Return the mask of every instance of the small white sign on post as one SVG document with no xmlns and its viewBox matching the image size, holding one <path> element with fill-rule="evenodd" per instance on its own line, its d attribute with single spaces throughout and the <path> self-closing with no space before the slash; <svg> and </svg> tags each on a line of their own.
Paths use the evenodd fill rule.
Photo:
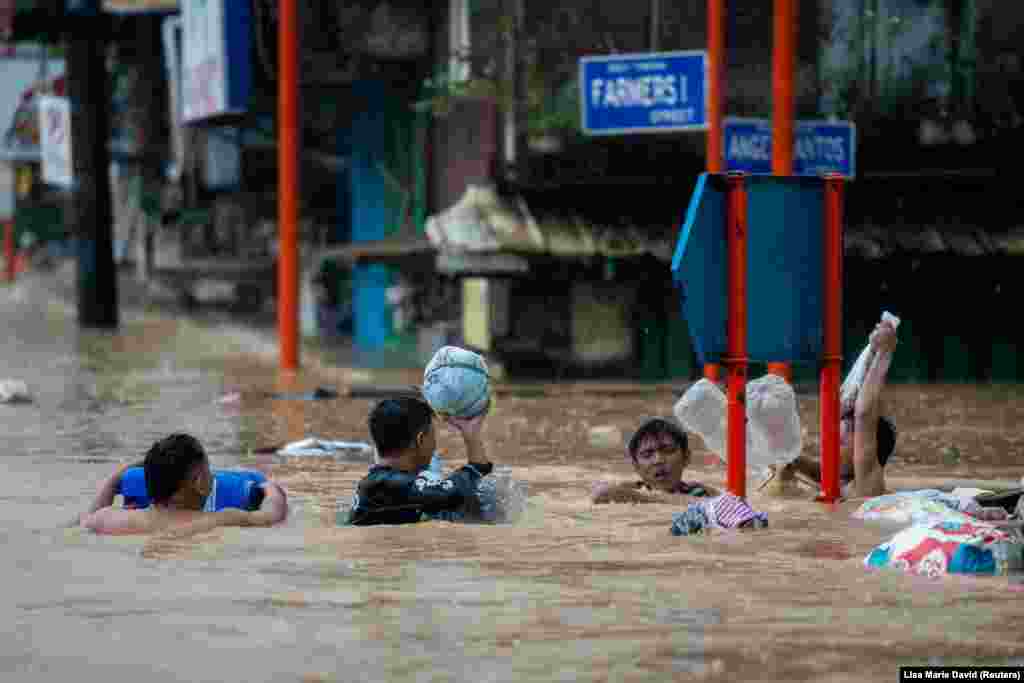
<svg viewBox="0 0 1024 683">
<path fill-rule="evenodd" d="M 246 111 L 251 82 L 251 67 L 249 57 L 251 20 L 248 0 L 181 0 L 181 13 L 183 36 L 182 100 L 183 120 L 188 123 Z"/>
<path fill-rule="evenodd" d="M 43 182 L 70 189 L 74 182 L 71 145 L 71 112 L 69 98 L 52 96 L 39 96 L 39 115 L 40 147 L 42 174 Z"/>
</svg>

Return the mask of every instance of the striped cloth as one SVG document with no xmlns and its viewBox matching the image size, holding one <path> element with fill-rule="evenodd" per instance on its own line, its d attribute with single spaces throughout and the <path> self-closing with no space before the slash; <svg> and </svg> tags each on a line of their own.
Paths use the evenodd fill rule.
<svg viewBox="0 0 1024 683">
<path fill-rule="evenodd" d="M 753 510 L 745 500 L 729 493 L 726 493 L 708 500 L 690 504 L 684 512 L 673 514 L 672 535 L 688 535 L 712 529 L 763 528 L 768 526 L 767 514 Z"/>
<path fill-rule="evenodd" d="M 753 510 L 744 499 L 727 493 L 711 499 L 703 503 L 708 510 L 710 519 L 716 526 L 729 529 L 736 528 L 752 520 L 763 520 L 767 525 L 767 515 Z"/>
</svg>

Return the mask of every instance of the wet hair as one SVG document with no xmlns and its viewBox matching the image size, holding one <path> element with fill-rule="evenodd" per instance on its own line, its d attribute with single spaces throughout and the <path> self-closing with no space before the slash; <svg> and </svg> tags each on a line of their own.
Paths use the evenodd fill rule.
<svg viewBox="0 0 1024 683">
<path fill-rule="evenodd" d="M 385 454 L 402 450 L 413 446 L 418 435 L 429 430 L 435 412 L 423 398 L 413 395 L 403 395 L 397 397 L 385 399 L 376 404 L 370 413 L 368 420 L 370 434 L 379 452 Z"/>
<path fill-rule="evenodd" d="M 888 417 L 880 416 L 878 420 L 876 443 L 878 460 L 883 467 L 888 459 L 894 451 L 897 435 L 894 423 Z"/>
<path fill-rule="evenodd" d="M 670 436 L 684 453 L 688 451 L 688 440 L 686 434 L 675 421 L 669 418 L 655 417 L 644 421 L 631 437 L 627 446 L 630 457 L 636 462 L 636 452 L 641 442 L 645 437 L 666 434 Z"/>
<path fill-rule="evenodd" d="M 147 453 L 143 462 L 147 494 L 155 504 L 164 503 L 174 496 L 192 473 L 194 467 L 204 461 L 207 456 L 201 444 L 195 437 L 181 433 L 174 433 L 154 443 Z"/>
</svg>

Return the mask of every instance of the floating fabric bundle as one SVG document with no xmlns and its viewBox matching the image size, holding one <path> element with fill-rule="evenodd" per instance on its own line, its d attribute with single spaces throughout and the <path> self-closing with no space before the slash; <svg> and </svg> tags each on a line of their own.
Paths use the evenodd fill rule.
<svg viewBox="0 0 1024 683">
<path fill-rule="evenodd" d="M 764 528 L 768 526 L 767 514 L 753 510 L 742 498 L 726 493 L 710 499 L 690 504 L 684 512 L 673 514 L 671 532 L 675 536 L 696 534 L 712 529 Z"/>
<path fill-rule="evenodd" d="M 474 417 L 489 410 L 491 399 L 490 382 L 486 362 L 479 354 L 453 346 L 445 346 L 437 351 L 425 369 L 422 392 L 426 400 L 436 412 L 442 415 L 463 418 Z"/>
<path fill-rule="evenodd" d="M 916 524 L 896 534 L 891 540 L 876 547 L 863 561 L 867 568 L 890 568 L 921 576 L 936 577 L 949 574 L 1002 575 L 1024 568 L 1024 545 L 1019 538 L 988 524 L 959 521 L 948 521 L 936 524 Z"/>
<path fill-rule="evenodd" d="M 852 514 L 856 518 L 871 521 L 879 521 L 906 524 L 934 524 L 944 522 L 970 523 L 980 521 L 1001 521 L 1007 519 L 1008 515 L 1004 509 L 993 507 L 983 507 L 970 497 L 959 497 L 942 491 L 931 489 L 898 492 L 873 498 L 865 502 Z"/>
</svg>

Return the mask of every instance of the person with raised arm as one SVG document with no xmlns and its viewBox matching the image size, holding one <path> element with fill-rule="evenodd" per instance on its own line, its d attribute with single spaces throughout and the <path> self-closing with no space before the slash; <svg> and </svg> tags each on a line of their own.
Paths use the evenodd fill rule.
<svg viewBox="0 0 1024 683">
<path fill-rule="evenodd" d="M 466 449 L 467 463 L 444 479 L 429 469 L 436 447 L 435 412 L 421 396 L 408 395 L 385 399 L 374 406 L 369 416 L 369 430 L 378 453 L 378 462 L 358 484 L 348 520 L 349 524 L 356 526 L 415 523 L 422 520 L 444 518 L 445 513 L 458 513 L 475 500 L 479 481 L 492 472 L 493 465 L 488 458 L 482 432 L 487 411 L 471 418 L 447 417 L 446 423 L 461 434 Z"/>
<path fill-rule="evenodd" d="M 869 343 L 874 352 L 874 358 L 867 370 L 852 405 L 843 407 L 840 420 L 840 479 L 850 497 L 874 497 L 885 492 L 884 468 L 895 448 L 896 432 L 893 422 L 883 415 L 882 394 L 898 339 L 895 325 L 883 319 L 874 329 L 869 338 Z M 820 459 L 809 455 L 800 455 L 789 463 L 772 468 L 760 487 L 771 493 L 779 493 L 799 476 L 812 485 L 817 485 L 821 478 Z"/>
</svg>

